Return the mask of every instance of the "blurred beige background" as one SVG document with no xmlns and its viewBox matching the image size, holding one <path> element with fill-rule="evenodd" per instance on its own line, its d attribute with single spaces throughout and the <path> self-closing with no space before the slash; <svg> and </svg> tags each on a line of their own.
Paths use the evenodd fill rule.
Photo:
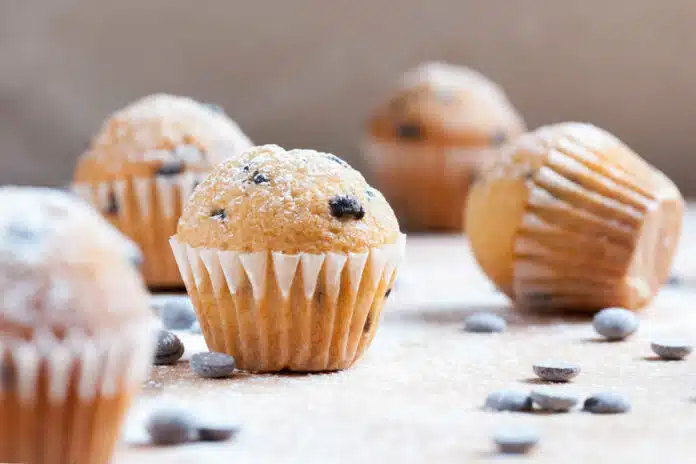
<svg viewBox="0 0 696 464">
<path fill-rule="evenodd" d="M 695 61 L 696 52 L 695 3 L 685 1 L 663 2 L 644 0 L 605 1 L 417 0 L 358 0 L 339 2 L 316 0 L 249 2 L 173 0 L 124 0 L 116 1 L 56 0 L 34 1 L 9 0 L 0 2 L 0 182 L 59 185 L 70 179 L 74 159 L 108 113 L 145 94 L 163 91 L 220 103 L 256 142 L 323 149 L 355 161 L 357 140 L 365 115 L 404 70 L 424 60 L 439 59 L 476 67 L 502 84 L 532 127 L 559 120 L 589 120 L 614 132 L 677 181 L 687 194 L 696 194 L 692 161 L 696 115 Z"/>
</svg>

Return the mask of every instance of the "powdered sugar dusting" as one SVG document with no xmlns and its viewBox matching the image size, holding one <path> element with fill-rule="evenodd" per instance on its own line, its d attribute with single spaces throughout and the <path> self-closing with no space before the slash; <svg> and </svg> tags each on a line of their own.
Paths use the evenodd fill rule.
<svg viewBox="0 0 696 464">
<path fill-rule="evenodd" d="M 145 318 L 147 305 L 143 286 L 129 259 L 134 255 L 134 245 L 104 221 L 97 213 L 75 196 L 55 190 L 37 188 L 3 187 L 0 191 L 0 293 L 2 297 L 0 317 L 11 324 L 33 329 L 55 330 L 76 326 L 88 331 L 99 330 L 99 320 L 107 325 L 123 318 L 126 322 Z"/>
</svg>

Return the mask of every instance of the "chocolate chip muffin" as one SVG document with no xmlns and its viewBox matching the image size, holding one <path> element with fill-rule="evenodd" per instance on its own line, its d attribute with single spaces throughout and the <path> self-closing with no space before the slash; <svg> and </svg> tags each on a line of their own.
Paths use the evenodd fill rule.
<svg viewBox="0 0 696 464">
<path fill-rule="evenodd" d="M 684 204 L 677 187 L 663 174 L 647 163 L 613 135 L 592 125 L 577 123 L 563 123 L 541 128 L 523 136 L 516 142 L 504 148 L 501 158 L 485 170 L 472 188 L 467 207 L 468 232 L 475 257 L 485 272 L 518 306 L 535 310 L 568 310 L 593 311 L 613 306 L 637 309 L 648 304 L 668 277 L 680 234 Z"/>
<path fill-rule="evenodd" d="M 50 189 L 3 187 L 0 191 L 0 362 L 0 462 L 70 464 L 105 464 L 110 461 L 127 408 L 146 376 L 152 354 L 154 322 L 149 307 L 149 295 L 133 262 L 132 245 L 88 205 L 68 193 Z"/>
<path fill-rule="evenodd" d="M 383 304 L 393 284 L 405 241 L 393 212 L 381 193 L 369 186 L 361 175 L 338 157 L 310 150 L 286 150 L 270 145 L 255 148 L 217 166 L 195 191 L 182 214 L 172 245 L 189 293 L 196 308 L 206 342 L 211 350 L 233 354 L 240 368 L 255 371 L 320 371 L 346 369 L 360 357 L 374 336 Z"/>
<path fill-rule="evenodd" d="M 497 154 L 501 145 L 516 138 L 524 131 L 524 123 L 499 87 L 481 74 L 468 68 L 438 63 L 428 63 L 406 73 L 401 84 L 383 104 L 378 107 L 369 121 L 363 152 L 369 175 L 383 192 L 408 230 L 461 230 L 464 225 L 463 211 L 468 190 L 481 163 Z"/>
<path fill-rule="evenodd" d="M 187 98 L 167 95 L 152 95 L 135 102 L 110 117 L 93 140 L 90 149 L 79 158 L 74 177 L 74 190 L 95 206 L 116 227 L 135 241 L 142 250 L 145 258 L 142 269 L 146 282 L 153 288 L 174 287 L 183 285 L 167 240 L 176 231 L 176 224 L 185 202 L 199 181 L 219 162 L 250 147 L 251 143 L 234 122 L 218 109 Z"/>
</svg>

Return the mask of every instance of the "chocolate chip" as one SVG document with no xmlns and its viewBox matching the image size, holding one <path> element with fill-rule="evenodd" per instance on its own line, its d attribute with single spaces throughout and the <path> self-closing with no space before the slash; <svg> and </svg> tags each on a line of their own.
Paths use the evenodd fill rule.
<svg viewBox="0 0 696 464">
<path fill-rule="evenodd" d="M 581 369 L 578 366 L 564 362 L 548 362 L 544 363 L 534 364 L 533 369 L 536 375 L 544 380 L 554 382 L 567 382 L 578 375 Z"/>
<path fill-rule="evenodd" d="M 538 405 L 541 410 L 553 412 L 564 412 L 569 410 L 577 404 L 579 400 L 577 395 L 563 391 L 560 391 L 548 389 L 539 389 L 531 391 L 530 395 L 533 402 Z"/>
<path fill-rule="evenodd" d="M 525 454 L 538 444 L 540 438 L 537 432 L 531 429 L 525 428 L 507 428 L 496 431 L 493 437 L 493 441 L 497 445 L 499 452 L 506 454 Z"/>
<path fill-rule="evenodd" d="M 329 159 L 345 167 L 349 167 L 349 164 L 339 157 L 332 154 L 328 154 L 327 157 Z"/>
<path fill-rule="evenodd" d="M 258 185 L 259 184 L 266 183 L 270 181 L 270 180 L 265 174 L 258 172 L 260 171 L 256 171 L 253 173 L 252 180 L 253 182 Z"/>
<path fill-rule="evenodd" d="M 684 340 L 660 340 L 651 342 L 651 347 L 654 353 L 664 360 L 681 360 L 688 356 L 692 352 L 693 348 L 692 344 Z"/>
<path fill-rule="evenodd" d="M 233 425 L 215 424 L 198 425 L 198 436 L 200 441 L 216 442 L 229 440 L 237 435 L 240 431 L 239 427 Z"/>
<path fill-rule="evenodd" d="M 16 380 L 16 370 L 13 364 L 9 363 L 7 360 L 3 360 L 0 364 L 0 385 L 3 390 L 7 390 L 12 389 L 15 384 Z"/>
<path fill-rule="evenodd" d="M 196 420 L 188 411 L 176 408 L 164 408 L 155 411 L 151 414 L 146 427 L 154 445 L 174 445 L 188 442 L 192 440 L 196 437 Z"/>
<path fill-rule="evenodd" d="M 484 409 L 501 412 L 505 411 L 514 412 L 532 411 L 532 400 L 529 394 L 516 391 L 506 390 L 502 390 L 500 391 L 492 392 L 487 397 L 484 405 Z"/>
<path fill-rule="evenodd" d="M 362 219 L 365 215 L 365 211 L 357 198 L 351 195 L 339 195 L 329 199 L 329 206 L 331 215 L 337 218 L 350 217 L 357 220 Z"/>
<path fill-rule="evenodd" d="M 366 194 L 368 198 L 370 200 L 376 197 L 376 194 L 374 189 L 373 188 L 369 188 L 366 190 Z"/>
<path fill-rule="evenodd" d="M 478 312 L 471 315 L 466 319 L 464 328 L 467 332 L 480 333 L 497 333 L 504 332 L 506 328 L 506 320 L 496 314 Z"/>
<path fill-rule="evenodd" d="M 195 353 L 191 358 L 190 363 L 191 368 L 198 376 L 205 378 L 220 378 L 229 377 L 234 371 L 236 367 L 235 359 L 231 356 L 224 353 L 213 352 Z"/>
<path fill-rule="evenodd" d="M 507 138 L 507 134 L 502 130 L 498 130 L 491 135 L 490 140 L 490 145 L 497 147 L 504 144 L 506 142 Z"/>
<path fill-rule="evenodd" d="M 392 291 L 392 288 L 389 288 L 385 293 L 384 298 L 388 298 L 390 295 Z"/>
<path fill-rule="evenodd" d="M 415 124 L 404 123 L 406 124 L 401 124 L 396 127 L 397 136 L 401 138 L 417 140 L 422 138 L 422 135 L 420 125 Z"/>
<path fill-rule="evenodd" d="M 168 177 L 180 174 L 185 170 L 185 165 L 183 161 L 178 159 L 176 160 L 168 160 L 163 162 L 160 167 L 156 172 L 156 176 Z"/>
<path fill-rule="evenodd" d="M 597 414 L 610 414 L 625 413 L 631 410 L 630 403 L 623 397 L 619 394 L 614 392 L 601 392 L 593 395 L 585 400 L 583 408 L 586 411 Z"/>
<path fill-rule="evenodd" d="M 614 341 L 624 339 L 633 333 L 638 329 L 639 323 L 638 319 L 634 313 L 624 308 L 608 308 L 600 311 L 594 316 L 592 323 L 595 330 L 606 339 Z"/>
<path fill-rule="evenodd" d="M 184 355 L 184 346 L 180 339 L 173 333 L 166 330 L 160 330 L 157 336 L 157 340 L 154 363 L 156 365 L 165 365 L 174 364 Z"/>
<path fill-rule="evenodd" d="M 369 313 L 364 324 L 363 331 L 363 333 L 368 333 L 371 328 L 373 323 L 372 318 L 372 313 Z"/>
<path fill-rule="evenodd" d="M 108 200 L 106 208 L 104 211 L 105 214 L 114 215 L 112 214 L 116 214 L 120 211 L 119 210 L 118 202 L 115 193 L 116 192 L 110 191 L 108 196 Z"/>
<path fill-rule="evenodd" d="M 226 219 L 226 213 L 224 209 L 215 209 L 210 213 L 210 217 L 217 219 L 223 220 Z"/>
<path fill-rule="evenodd" d="M 226 113 L 223 107 L 217 104 L 213 103 L 204 103 L 205 108 L 206 107 L 213 112 L 221 114 L 226 114 Z"/>
<path fill-rule="evenodd" d="M 249 172 L 250 170 L 250 166 L 247 165 L 242 168 L 243 172 Z"/>
<path fill-rule="evenodd" d="M 197 319 L 193 305 L 189 297 L 177 295 L 175 296 L 159 297 L 155 300 L 153 300 L 152 305 L 157 308 L 164 327 L 169 330 L 189 330 Z"/>
</svg>

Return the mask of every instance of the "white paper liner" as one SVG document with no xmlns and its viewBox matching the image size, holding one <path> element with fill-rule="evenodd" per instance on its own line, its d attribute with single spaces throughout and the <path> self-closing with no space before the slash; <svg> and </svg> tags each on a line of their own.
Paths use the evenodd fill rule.
<svg viewBox="0 0 696 464">
<path fill-rule="evenodd" d="M 320 270 L 324 269 L 324 286 L 330 299 L 335 301 L 341 289 L 341 278 L 343 271 L 347 267 L 351 292 L 357 292 L 368 258 L 372 259 L 373 265 L 382 271 L 373 273 L 374 284 L 382 279 L 390 280 L 404 254 L 406 238 L 402 233 L 396 243 L 374 248 L 367 252 L 346 254 L 329 252 L 325 254 L 315 254 L 301 253 L 292 255 L 278 252 L 271 252 L 273 269 L 277 284 L 283 297 L 287 298 L 289 290 L 298 274 L 298 263 L 303 262 L 304 276 L 304 291 L 307 298 L 312 297 L 317 286 Z M 244 274 L 248 278 L 256 301 L 260 301 L 265 294 L 267 270 L 269 263 L 267 252 L 241 253 L 204 248 L 192 247 L 172 237 L 170 241 L 176 260 L 187 288 L 199 286 L 207 273 L 214 287 L 225 284 L 233 295 L 243 282 Z"/>
<path fill-rule="evenodd" d="M 146 377 L 152 360 L 154 346 L 152 328 L 146 323 L 113 333 L 101 333 L 90 337 L 82 331 L 71 329 L 63 340 L 59 340 L 48 331 L 37 332 L 32 341 L 4 338 L 0 338 L 0 359 L 12 358 L 14 365 L 10 378 L 0 384 L 0 391 L 11 389 L 16 391 L 21 401 L 28 403 L 36 401 L 39 387 L 38 377 L 42 366 L 47 369 L 49 382 L 48 389 L 49 402 L 60 403 L 67 399 L 73 369 L 79 365 L 78 395 L 82 400 L 89 401 L 98 396 L 114 397 L 122 387 L 129 388 L 137 387 Z"/>
<path fill-rule="evenodd" d="M 176 194 L 178 190 L 182 208 L 186 204 L 196 185 L 206 177 L 204 173 L 185 172 L 181 174 L 169 176 L 141 177 L 132 178 L 134 192 L 138 210 L 137 214 L 144 217 L 149 216 L 153 208 L 153 200 L 161 207 L 164 217 L 172 218 L 175 210 Z M 118 204 L 122 205 L 126 203 L 126 185 L 125 181 L 93 183 L 76 183 L 72 185 L 72 190 L 101 211 L 108 210 L 111 194 L 115 197 Z M 127 215 L 126 208 L 119 207 L 116 214 L 123 216 Z M 150 195 L 154 187 L 155 199 Z"/>
</svg>

